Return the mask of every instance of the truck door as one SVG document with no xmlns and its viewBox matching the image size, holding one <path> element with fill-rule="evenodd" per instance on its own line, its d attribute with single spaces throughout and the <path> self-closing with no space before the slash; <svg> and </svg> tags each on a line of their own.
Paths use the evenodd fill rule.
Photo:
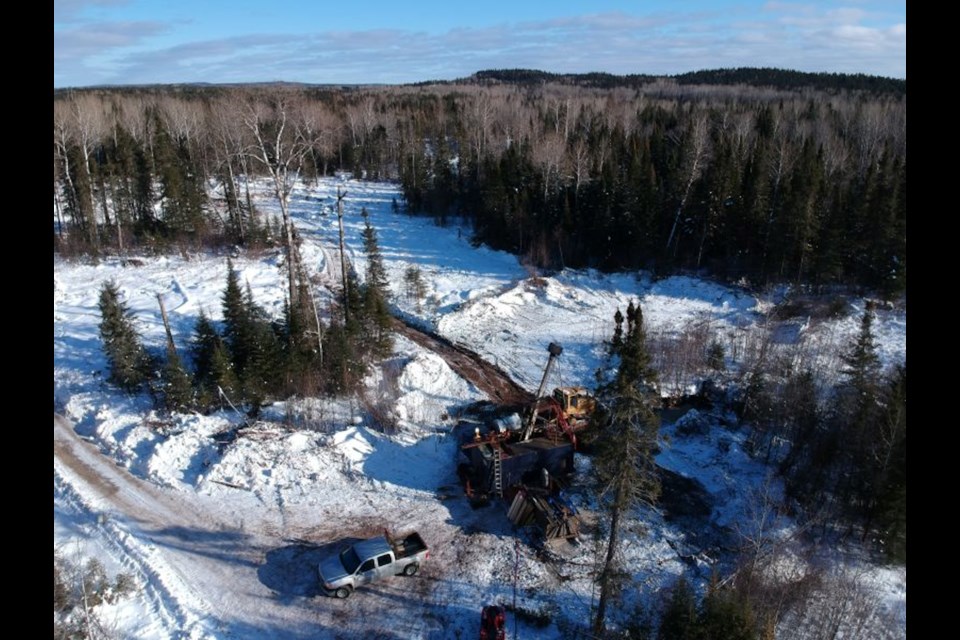
<svg viewBox="0 0 960 640">
<path fill-rule="evenodd" d="M 381 577 L 389 576 L 394 574 L 393 568 L 394 569 L 391 555 L 389 553 L 381 555 L 377 559 L 377 575 Z"/>
<path fill-rule="evenodd" d="M 375 565 L 375 559 L 371 558 L 360 565 L 355 576 L 355 583 L 358 585 L 366 584 L 376 579 L 377 573 Z"/>
</svg>

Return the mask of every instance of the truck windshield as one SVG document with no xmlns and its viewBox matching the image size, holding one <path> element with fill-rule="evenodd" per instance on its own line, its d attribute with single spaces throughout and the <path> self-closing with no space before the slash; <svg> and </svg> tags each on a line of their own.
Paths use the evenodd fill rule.
<svg viewBox="0 0 960 640">
<path fill-rule="evenodd" d="M 347 574 L 353 574 L 360 564 L 360 560 L 353 547 L 343 550 L 340 554 L 341 562 Z"/>
</svg>

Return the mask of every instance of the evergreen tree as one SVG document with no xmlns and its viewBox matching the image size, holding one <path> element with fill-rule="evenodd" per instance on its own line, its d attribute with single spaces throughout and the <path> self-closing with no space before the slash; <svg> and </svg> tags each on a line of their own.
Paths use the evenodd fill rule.
<svg viewBox="0 0 960 640">
<path fill-rule="evenodd" d="M 619 371 L 616 380 L 618 387 L 636 386 L 640 385 L 652 389 L 656 385 L 657 379 L 656 371 L 652 369 L 650 356 L 646 343 L 646 335 L 641 308 L 631 301 L 628 305 L 626 316 L 627 322 L 627 330 L 621 345 L 616 353 L 620 359 Z"/>
<path fill-rule="evenodd" d="M 422 301 L 426 293 L 426 286 L 423 280 L 422 273 L 419 267 L 415 265 L 411 265 L 406 270 L 404 274 L 404 279 L 406 286 L 406 296 L 415 300 L 417 311 L 421 312 Z"/>
<path fill-rule="evenodd" d="M 227 282 L 222 298 L 222 310 L 224 321 L 224 339 L 229 352 L 234 370 L 239 377 L 243 376 L 253 351 L 253 324 L 251 314 L 239 282 L 239 276 L 233 267 L 232 262 L 228 258 L 227 265 Z"/>
<path fill-rule="evenodd" d="M 681 576 L 673 588 L 667 605 L 661 617 L 656 640 L 698 640 L 698 619 L 696 598 L 685 578 Z"/>
<path fill-rule="evenodd" d="M 895 370 L 884 392 L 884 408 L 879 422 L 880 426 L 875 449 L 878 476 L 875 520 L 885 552 L 893 561 L 906 563 L 906 419 L 906 365 L 900 365 Z"/>
<path fill-rule="evenodd" d="M 166 230 L 174 235 L 202 236 L 206 229 L 207 220 L 204 209 L 207 201 L 207 196 L 200 177 L 201 171 L 197 168 L 186 140 L 173 138 L 158 117 L 155 123 L 156 130 L 154 155 L 156 159 L 156 167 L 161 188 L 161 207 Z"/>
<path fill-rule="evenodd" d="M 725 368 L 725 351 L 722 343 L 715 339 L 708 346 L 706 357 L 707 365 L 710 369 L 716 372 L 722 372 Z"/>
<path fill-rule="evenodd" d="M 161 392 L 164 408 L 168 411 L 185 411 L 193 407 L 194 403 L 193 381 L 183 365 L 181 359 L 175 349 L 168 348 L 166 360 L 161 371 Z"/>
<path fill-rule="evenodd" d="M 240 384 L 231 362 L 227 348 L 221 340 L 215 344 L 211 355 L 210 370 L 210 378 L 206 392 L 206 396 L 212 404 L 216 399 L 223 400 L 223 395 L 231 402 L 239 402 L 242 398 Z"/>
<path fill-rule="evenodd" d="M 238 379 L 244 400 L 252 404 L 254 412 L 272 395 L 280 391 L 286 383 L 283 349 L 275 331 L 262 308 L 256 305 L 249 287 L 244 291 L 240 288 L 238 275 L 228 260 L 227 284 L 223 295 L 224 339 L 229 352 L 233 371 Z M 221 366 L 221 375 L 227 374 Z"/>
<path fill-rule="evenodd" d="M 198 388 L 198 404 L 207 407 L 214 405 L 219 398 L 221 389 L 232 401 L 240 401 L 238 381 L 232 365 L 227 347 L 211 321 L 202 310 L 195 326 L 191 350 L 194 366 L 196 384 Z"/>
<path fill-rule="evenodd" d="M 623 315 L 617 307 L 614 317 L 614 321 L 615 325 L 613 337 L 611 343 L 611 350 L 615 353 L 619 353 L 623 345 L 623 322 L 624 318 Z"/>
<path fill-rule="evenodd" d="M 323 339 L 324 362 L 323 360 L 324 386 L 327 392 L 336 395 L 347 393 L 353 390 L 358 382 L 363 377 L 365 370 L 362 361 L 356 353 L 356 340 L 351 338 L 350 334 L 334 314 Z"/>
<path fill-rule="evenodd" d="M 99 331 L 103 350 L 106 356 L 110 372 L 108 380 L 129 392 L 138 391 L 146 380 L 149 373 L 149 360 L 141 343 L 140 337 L 134 326 L 133 318 L 128 308 L 120 298 L 119 290 L 114 282 L 105 282 L 101 289 L 98 304 L 101 316 Z"/>
<path fill-rule="evenodd" d="M 390 330 L 392 320 L 388 300 L 390 294 L 389 285 L 375 228 L 371 226 L 364 208 L 362 214 L 365 220 L 363 235 L 364 248 L 367 258 L 366 279 L 362 292 L 362 301 L 365 332 L 369 340 L 372 354 L 376 357 L 384 357 L 392 351 L 392 341 Z"/>
<path fill-rule="evenodd" d="M 252 405 L 254 413 L 272 396 L 282 390 L 286 382 L 284 374 L 283 349 L 275 331 L 262 315 L 262 310 L 254 306 L 253 311 L 254 317 L 252 325 L 252 346 L 249 361 L 240 379 L 244 398 Z M 249 304 L 254 304 L 250 298 Z"/>
<path fill-rule="evenodd" d="M 296 305 L 291 305 L 289 300 L 285 300 L 282 333 L 286 336 L 287 366 L 291 378 L 300 381 L 304 381 L 311 376 L 311 371 L 322 357 L 322 340 L 323 328 L 315 310 L 313 296 L 306 278 L 301 269 L 301 275 L 298 279 L 297 286 L 299 291 Z"/>
<path fill-rule="evenodd" d="M 604 632 L 606 609 L 609 602 L 619 589 L 614 561 L 619 542 L 622 517 L 633 504 L 653 504 L 659 495 L 660 483 L 653 455 L 658 441 L 659 419 L 651 409 L 651 385 L 656 379 L 656 373 L 649 366 L 650 359 L 646 349 L 642 312 L 631 303 L 627 311 L 628 331 L 619 353 L 620 363 L 615 380 L 597 390 L 598 408 L 593 417 L 599 434 L 595 443 L 596 451 L 593 468 L 606 500 L 610 516 L 606 556 L 600 575 L 600 595 L 593 633 L 600 635 Z"/>
<path fill-rule="evenodd" d="M 364 228 L 362 233 L 364 250 L 367 257 L 366 278 L 366 284 L 378 290 L 384 298 L 389 298 L 389 282 L 379 246 L 378 235 L 375 228 L 370 224 L 369 215 L 364 206 L 361 211 L 361 215 L 364 219 Z"/>
<path fill-rule="evenodd" d="M 194 375 L 198 384 L 203 385 L 211 381 L 212 377 L 212 362 L 214 352 L 218 345 L 222 345 L 222 339 L 211 321 L 202 309 L 194 327 L 194 334 L 190 349 L 194 366 Z"/>
<path fill-rule="evenodd" d="M 856 340 L 846 353 L 841 356 L 844 364 L 842 372 L 848 379 L 848 383 L 854 392 L 857 399 L 857 404 L 861 405 L 874 399 L 876 391 L 876 386 L 879 376 L 880 363 L 873 335 L 872 327 L 874 316 L 871 306 L 868 304 L 861 319 L 860 331 Z"/>
<path fill-rule="evenodd" d="M 873 312 L 869 305 L 861 318 L 861 328 L 856 340 L 842 357 L 844 364 L 842 371 L 847 380 L 846 385 L 842 390 L 837 417 L 841 422 L 837 428 L 842 431 L 842 467 L 839 471 L 838 497 L 843 503 L 859 509 L 862 515 L 870 514 L 877 490 L 876 460 L 873 454 L 875 448 L 880 406 L 879 399 L 880 365 L 872 332 Z"/>
<path fill-rule="evenodd" d="M 718 586 L 714 580 L 702 602 L 698 616 L 698 640 L 756 640 L 758 633 L 757 623 L 749 604 L 732 591 Z"/>
</svg>

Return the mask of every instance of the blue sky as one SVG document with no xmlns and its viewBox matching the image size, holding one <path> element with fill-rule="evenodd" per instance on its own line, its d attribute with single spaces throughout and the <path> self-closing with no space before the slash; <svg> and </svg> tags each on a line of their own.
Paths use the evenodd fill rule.
<svg viewBox="0 0 960 640">
<path fill-rule="evenodd" d="M 54 87 L 148 83 L 285 81 L 315 83 L 402 83 L 462 77 L 485 68 L 533 68 L 556 72 L 588 72 L 673 74 L 702 69 L 755 66 L 906 77 L 906 0 L 867 0 L 787 2 L 742 0 L 550 0 L 479 0 L 472 2 L 421 0 L 284 0 L 54 0 Z"/>
</svg>

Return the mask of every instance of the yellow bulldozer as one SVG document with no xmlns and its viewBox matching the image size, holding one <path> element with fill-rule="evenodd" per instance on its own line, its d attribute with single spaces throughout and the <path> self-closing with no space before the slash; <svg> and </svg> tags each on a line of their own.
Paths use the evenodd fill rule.
<svg viewBox="0 0 960 640">
<path fill-rule="evenodd" d="M 542 395 L 555 360 L 562 354 L 563 348 L 558 344 L 551 342 L 548 347 L 549 357 L 536 397 L 526 422 L 522 440 L 527 442 L 536 432 L 555 437 L 566 435 L 576 445 L 576 432 L 586 427 L 596 407 L 596 401 L 583 386 L 556 387 L 550 397 Z"/>
</svg>

